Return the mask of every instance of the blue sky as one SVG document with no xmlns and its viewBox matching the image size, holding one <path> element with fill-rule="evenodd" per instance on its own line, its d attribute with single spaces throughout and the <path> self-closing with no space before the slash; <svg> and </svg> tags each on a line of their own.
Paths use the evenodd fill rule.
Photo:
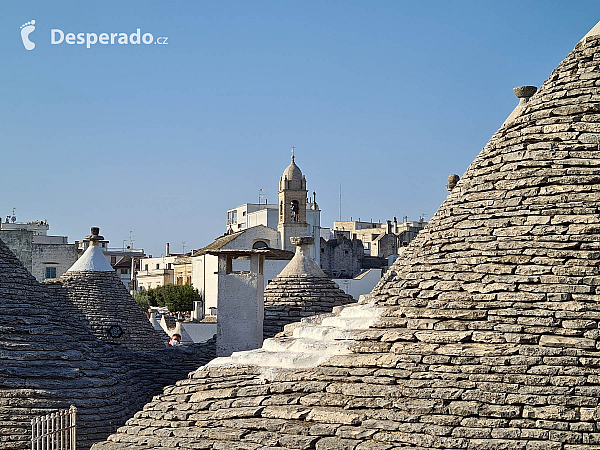
<svg viewBox="0 0 600 450">
<path fill-rule="evenodd" d="M 380 220 L 433 214 L 447 194 L 444 187 L 449 173 L 462 173 L 517 103 L 511 87 L 526 84 L 540 85 L 579 40 L 600 18 L 600 2 L 579 0 L 576 8 L 564 1 L 428 1 L 295 1 L 152 1 L 54 2 L 34 1 L 2 3 L 0 18 L 0 146 L 2 154 L 0 216 L 5 217 L 16 206 L 18 220 L 48 219 L 51 234 L 68 235 L 70 241 L 84 237 L 92 225 L 100 226 L 103 235 L 119 248 L 132 230 L 135 246 L 159 256 L 168 241 L 173 251 L 203 247 L 225 231 L 226 209 L 257 200 L 260 187 L 270 202 L 276 200 L 278 179 L 290 160 L 290 146 L 296 146 L 296 159 L 322 210 L 322 226 L 331 226 L 339 213 L 339 187 L 342 183 L 342 217 Z M 168 37 L 168 45 L 51 45 L 50 29 L 60 29 L 65 33 L 136 32 Z M 36 29 L 30 36 L 37 48 L 28 52 L 21 43 L 20 25 L 36 19 Z"/>
</svg>

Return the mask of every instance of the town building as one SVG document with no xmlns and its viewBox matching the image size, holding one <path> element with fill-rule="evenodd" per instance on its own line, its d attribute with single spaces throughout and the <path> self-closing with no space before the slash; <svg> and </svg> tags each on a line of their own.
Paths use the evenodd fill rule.
<svg viewBox="0 0 600 450">
<path fill-rule="evenodd" d="M 255 204 L 247 203 L 227 211 L 226 233 L 229 234 L 238 232 L 261 225 L 278 231 L 277 244 L 279 248 L 294 252 L 294 247 L 289 242 L 289 238 L 295 236 L 312 236 L 315 240 L 315 244 L 311 251 L 311 256 L 318 264 L 320 260 L 319 244 L 320 230 L 320 210 L 316 200 L 316 193 L 313 192 L 311 198 L 307 197 L 306 179 L 295 162 L 296 157 L 292 156 L 292 160 L 280 179 L 278 193 L 279 199 L 277 204 Z"/>
<path fill-rule="evenodd" d="M 311 200 L 307 199 L 306 179 L 292 157 L 292 161 L 284 171 L 279 183 L 279 205 L 246 204 L 228 211 L 227 233 L 217 238 L 214 242 L 184 258 L 179 258 L 172 263 L 174 268 L 179 274 L 175 281 L 185 284 L 190 280 L 192 285 L 201 293 L 205 302 L 205 315 L 211 315 L 218 311 L 218 266 L 215 251 L 242 251 L 268 249 L 264 265 L 264 287 L 280 273 L 294 255 L 294 246 L 288 241 L 292 237 L 316 236 L 317 245 L 313 242 L 310 249 L 311 256 L 316 262 L 320 260 L 319 242 L 320 230 L 320 210 L 316 201 L 316 196 L 314 192 Z M 233 270 L 238 271 L 250 271 L 250 258 L 239 258 L 235 260 Z M 138 275 L 138 283 L 145 276 L 142 270 Z"/>
<path fill-rule="evenodd" d="M 408 221 L 406 216 L 401 224 L 394 216 L 394 221 L 388 220 L 385 224 L 380 222 L 342 221 L 336 221 L 329 237 L 326 233 L 322 233 L 320 246 L 321 260 L 321 266 L 327 275 L 333 278 L 350 279 L 358 276 L 365 271 L 375 269 L 382 273 L 390 266 L 404 247 L 408 245 L 427 224 L 422 218 L 418 221 Z M 358 282 L 354 283 L 356 290 L 361 286 L 367 286 L 371 283 Z M 371 279 L 375 272 L 371 272 L 368 278 Z"/>
<path fill-rule="evenodd" d="M 174 284 L 174 264 L 177 257 L 169 255 L 167 256 L 142 258 L 140 259 L 139 268 L 135 276 L 138 290 L 146 290 L 170 284 Z"/>
<path fill-rule="evenodd" d="M 286 327 L 281 336 L 265 340 L 262 348 L 214 360 L 154 398 L 109 439 L 95 446 L 94 450 L 186 447 L 201 440 L 201 447 L 228 449 L 433 449 L 589 450 L 598 448 L 600 315 L 598 296 L 600 265 L 598 234 L 600 227 L 600 156 L 598 133 L 600 126 L 600 21 L 570 52 L 538 90 L 528 85 L 514 89 L 521 102 L 463 174 L 426 227 L 389 269 L 369 297 L 358 304 L 336 308 L 332 314 L 306 319 Z"/>
<path fill-rule="evenodd" d="M 218 310 L 218 298 L 219 294 L 218 281 L 218 259 L 216 251 L 268 250 L 264 264 L 263 288 L 278 275 L 292 258 L 294 253 L 279 249 L 279 235 L 277 231 L 263 225 L 258 225 L 239 232 L 224 235 L 205 247 L 193 253 L 190 259 L 192 267 L 191 283 L 201 294 L 204 300 L 205 315 L 214 315 Z M 237 258 L 232 262 L 234 271 L 250 271 L 250 260 L 246 258 Z"/>
<path fill-rule="evenodd" d="M 77 247 L 73 244 L 69 244 L 67 236 L 56 236 L 48 235 L 49 226 L 47 221 L 17 222 L 13 209 L 13 215 L 7 217 L 6 222 L 0 222 L 0 238 L 18 258 L 29 272 L 39 281 L 58 278 L 77 260 L 78 254 Z"/>
<path fill-rule="evenodd" d="M 389 219 L 386 223 L 376 222 L 378 223 L 359 221 L 335 221 L 333 228 L 334 232 L 342 233 L 349 239 L 357 239 L 361 241 L 363 245 L 365 254 L 370 256 L 387 258 L 391 255 L 398 254 L 398 249 L 409 244 L 428 223 L 421 217 L 419 221 L 409 221 L 405 216 L 403 222 L 398 222 L 394 215 L 393 222 Z"/>
</svg>

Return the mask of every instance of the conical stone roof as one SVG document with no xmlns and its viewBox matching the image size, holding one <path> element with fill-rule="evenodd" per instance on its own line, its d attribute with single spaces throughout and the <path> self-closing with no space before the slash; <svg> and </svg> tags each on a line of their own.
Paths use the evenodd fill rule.
<svg viewBox="0 0 600 450">
<path fill-rule="evenodd" d="M 115 423 L 122 422 L 131 409 L 131 402 L 127 392 L 128 376 L 117 355 L 110 347 L 94 338 L 82 323 L 77 320 L 77 312 L 69 305 L 51 298 L 45 290 L 6 247 L 0 240 L 0 449 L 30 449 L 31 427 L 30 422 L 34 417 L 76 404 L 79 412 L 79 443 L 82 450 L 115 429 L 105 418 L 110 415 Z"/>
<path fill-rule="evenodd" d="M 541 449 L 580 450 L 599 448 L 600 336 L 599 272 L 600 258 L 600 39 L 591 35 L 578 44 L 516 116 L 507 121 L 483 149 L 429 223 L 375 289 L 368 303 L 336 309 L 333 316 L 302 321 L 287 338 L 268 339 L 262 349 L 220 358 L 169 389 L 96 449 L 155 448 L 196 445 L 212 448 L 262 449 L 266 448 L 367 449 Z"/>
<path fill-rule="evenodd" d="M 148 351 L 154 349 L 164 348 L 169 338 L 167 334 L 154 328 L 144 313 L 124 286 L 119 276 L 111 267 L 99 246 L 91 245 L 75 264 L 56 281 L 46 283 L 54 295 L 73 305 L 89 325 L 91 332 L 99 339 L 109 344 L 132 350 Z"/>
<path fill-rule="evenodd" d="M 310 256 L 310 249 L 315 239 L 311 237 L 294 237 L 290 240 L 297 246 L 295 255 L 278 276 L 267 285 L 264 292 L 264 316 L 263 329 L 265 338 L 270 338 L 282 331 L 285 325 L 298 321 L 302 318 L 331 312 L 333 307 L 355 302 L 352 296 L 344 293 L 322 270 Z"/>
</svg>

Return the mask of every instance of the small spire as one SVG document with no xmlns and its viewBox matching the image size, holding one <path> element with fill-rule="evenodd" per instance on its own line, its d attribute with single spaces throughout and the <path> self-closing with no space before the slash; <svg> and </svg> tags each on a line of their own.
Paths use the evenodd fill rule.
<svg viewBox="0 0 600 450">
<path fill-rule="evenodd" d="M 295 157 L 294 153 L 295 149 L 295 146 L 292 146 L 291 149 L 292 156 L 291 158 L 293 164 L 295 161 Z"/>
</svg>

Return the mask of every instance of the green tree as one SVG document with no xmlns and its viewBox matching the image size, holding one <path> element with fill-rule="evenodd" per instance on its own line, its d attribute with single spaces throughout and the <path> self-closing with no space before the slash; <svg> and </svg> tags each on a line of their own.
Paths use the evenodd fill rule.
<svg viewBox="0 0 600 450">
<path fill-rule="evenodd" d="M 148 295 L 148 291 L 144 290 L 140 290 L 134 294 L 134 298 L 137 303 L 143 311 L 147 311 L 150 307 L 150 305 Z"/>
<path fill-rule="evenodd" d="M 195 301 L 201 301 L 202 298 L 197 289 L 190 285 L 165 285 L 163 292 L 163 304 L 168 308 L 170 312 L 183 312 L 192 310 Z"/>
<path fill-rule="evenodd" d="M 135 299 L 142 309 L 146 310 L 151 306 L 166 306 L 170 312 L 180 312 L 191 311 L 193 308 L 194 301 L 201 301 L 202 298 L 197 289 L 190 285 L 177 285 L 170 284 L 147 290 L 142 290 L 135 294 Z"/>
</svg>

